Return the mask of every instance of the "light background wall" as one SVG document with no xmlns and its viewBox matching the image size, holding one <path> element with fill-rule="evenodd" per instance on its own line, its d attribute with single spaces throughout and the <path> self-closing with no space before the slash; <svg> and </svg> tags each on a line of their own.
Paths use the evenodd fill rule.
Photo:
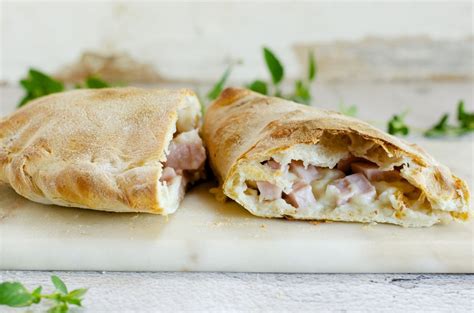
<svg viewBox="0 0 474 313">
<path fill-rule="evenodd" d="M 464 42 L 473 38 L 473 5 L 471 1 L 442 1 L 438 2 L 418 1 L 333 1 L 329 2 L 311 1 L 207 1 L 170 2 L 156 1 L 36 1 L 32 2 L 16 1 L 1 1 L 1 68 L 0 79 L 11 82 L 19 79 L 30 65 L 54 73 L 63 66 L 77 60 L 83 51 L 97 51 L 109 54 L 124 52 L 141 62 L 152 64 L 159 73 L 166 78 L 188 80 L 215 80 L 231 61 L 243 60 L 244 64 L 232 75 L 236 79 L 244 80 L 266 75 L 261 53 L 261 45 L 268 45 L 284 60 L 289 77 L 298 75 L 302 67 L 294 47 L 340 41 L 357 41 L 369 37 L 392 39 L 415 36 L 447 42 Z M 472 48 L 467 47 L 462 54 L 470 61 L 467 71 L 472 73 Z M 444 60 L 449 64 L 456 61 Z"/>
</svg>

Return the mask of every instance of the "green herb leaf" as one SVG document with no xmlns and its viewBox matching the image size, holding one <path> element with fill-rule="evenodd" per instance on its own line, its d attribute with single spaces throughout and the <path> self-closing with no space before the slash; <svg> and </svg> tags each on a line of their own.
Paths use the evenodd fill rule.
<svg viewBox="0 0 474 313">
<path fill-rule="evenodd" d="M 54 93 L 64 91 L 64 86 L 62 83 L 39 71 L 34 69 L 30 69 L 28 73 L 28 77 L 20 81 L 21 86 L 22 86 L 26 93 L 18 105 L 20 107 L 32 100 L 40 97 Z"/>
<path fill-rule="evenodd" d="M 349 106 L 345 106 L 344 104 L 340 104 L 339 109 L 339 111 L 343 114 L 348 116 L 355 117 L 357 114 L 358 110 L 357 106 L 353 105 Z"/>
<path fill-rule="evenodd" d="M 311 96 L 310 91 L 301 80 L 297 80 L 295 83 L 295 88 L 293 100 L 297 102 L 309 105 L 311 100 Z"/>
<path fill-rule="evenodd" d="M 31 293 L 34 299 L 33 299 L 32 303 L 36 303 L 35 304 L 40 302 L 41 300 L 41 295 L 42 287 L 40 286 L 35 289 L 34 289 L 32 293 Z"/>
<path fill-rule="evenodd" d="M 38 303 L 43 299 L 48 299 L 54 302 L 54 306 L 49 309 L 48 312 L 59 313 L 63 313 L 68 312 L 69 308 L 68 303 L 79 306 L 82 306 L 82 298 L 88 290 L 83 288 L 73 290 L 68 293 L 67 288 L 63 281 L 56 275 L 51 276 L 51 280 L 57 291 L 51 294 L 41 294 L 42 288 L 41 286 L 35 289 L 30 293 L 21 283 L 15 282 L 5 282 L 0 284 L 0 305 L 7 305 L 13 307 L 27 306 Z"/>
<path fill-rule="evenodd" d="M 474 113 L 466 112 L 465 107 L 463 101 L 459 101 L 457 108 L 457 117 L 458 125 L 449 125 L 448 122 L 449 116 L 447 113 L 442 116 L 438 123 L 423 133 L 427 137 L 455 136 L 465 135 L 464 134 L 474 131 Z"/>
<path fill-rule="evenodd" d="M 309 82 L 312 82 L 316 77 L 317 71 L 317 67 L 314 55 L 315 54 L 311 51 L 308 56 L 308 62 L 309 66 L 308 71 L 308 78 Z"/>
<path fill-rule="evenodd" d="M 76 298 L 72 298 L 66 297 L 65 300 L 67 303 L 72 304 L 78 306 L 82 306 L 82 299 Z"/>
<path fill-rule="evenodd" d="M 68 312 L 69 309 L 67 304 L 65 303 L 60 303 L 53 307 L 48 310 L 47 313 L 64 313 Z"/>
<path fill-rule="evenodd" d="M 405 124 L 404 120 L 405 114 L 400 114 L 402 115 L 394 115 L 390 121 L 388 123 L 388 133 L 394 135 L 400 134 L 401 135 L 405 136 L 409 134 L 409 129 L 407 125 Z"/>
<path fill-rule="evenodd" d="M 207 97 L 210 100 L 215 100 L 220 94 L 224 88 L 226 82 L 231 72 L 232 68 L 233 67 L 229 66 L 217 83 L 214 85 L 212 89 L 208 92 Z"/>
<path fill-rule="evenodd" d="M 87 293 L 88 289 L 82 288 L 78 289 L 76 289 L 68 293 L 70 294 L 66 295 L 70 298 L 73 298 L 80 299 Z"/>
<path fill-rule="evenodd" d="M 0 284 L 0 305 L 6 305 L 12 307 L 18 307 L 27 306 L 31 304 L 36 299 L 21 283 L 17 282 L 5 282 Z"/>
<path fill-rule="evenodd" d="M 263 81 L 259 80 L 254 80 L 249 86 L 248 84 L 248 89 L 257 92 L 261 94 L 266 95 L 268 94 L 268 88 L 267 84 Z"/>
<path fill-rule="evenodd" d="M 277 85 L 281 82 L 284 76 L 284 69 L 281 63 L 275 55 L 271 50 L 265 47 L 263 49 L 265 61 L 271 75 L 273 83 Z"/>
<path fill-rule="evenodd" d="M 469 113 L 465 111 L 465 108 L 464 103 L 461 99 L 458 104 L 457 113 L 457 118 L 460 124 L 460 127 L 466 130 L 467 131 L 473 131 L 474 129 L 474 113 Z"/>
<path fill-rule="evenodd" d="M 449 114 L 444 114 L 441 118 L 438 123 L 424 133 L 425 136 L 430 137 L 438 137 L 444 135 L 446 135 L 449 131 L 450 127 L 448 124 Z"/>
<path fill-rule="evenodd" d="M 110 87 L 110 85 L 106 82 L 98 77 L 92 76 L 90 77 L 88 77 L 85 82 L 85 87 L 93 89 L 106 88 Z"/>
<path fill-rule="evenodd" d="M 54 275 L 52 277 L 51 275 L 51 280 L 57 291 L 58 291 L 63 294 L 67 294 L 68 293 L 66 285 L 64 283 L 58 276 Z"/>
</svg>

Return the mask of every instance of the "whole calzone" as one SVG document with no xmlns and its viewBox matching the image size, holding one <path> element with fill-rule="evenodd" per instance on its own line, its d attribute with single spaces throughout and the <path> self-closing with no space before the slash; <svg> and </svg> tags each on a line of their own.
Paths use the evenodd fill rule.
<svg viewBox="0 0 474 313">
<path fill-rule="evenodd" d="M 334 112 L 322 110 L 277 98 L 267 97 L 244 89 L 226 89 L 207 111 L 203 128 L 203 138 L 207 147 L 211 166 L 220 181 L 223 193 L 243 206 L 254 215 L 265 217 L 285 217 L 299 219 L 390 223 L 410 227 L 428 226 L 441 222 L 453 220 L 467 220 L 469 216 L 469 192 L 466 184 L 418 147 L 404 142 L 377 129 L 359 120 Z"/>
<path fill-rule="evenodd" d="M 185 193 L 186 185 L 203 177 L 206 153 L 198 133 L 201 115 L 199 101 L 191 90 L 150 90 L 135 88 L 111 88 L 91 90 L 78 90 L 55 94 L 34 100 L 8 117 L 0 121 L 0 180 L 8 184 L 19 194 L 35 202 L 118 212 L 144 212 L 162 214 L 174 213 Z"/>
</svg>

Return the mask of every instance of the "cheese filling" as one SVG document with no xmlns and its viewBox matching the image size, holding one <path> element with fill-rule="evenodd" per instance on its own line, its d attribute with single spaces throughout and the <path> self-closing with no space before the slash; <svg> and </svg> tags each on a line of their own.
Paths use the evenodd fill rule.
<svg viewBox="0 0 474 313">
<path fill-rule="evenodd" d="M 190 105 L 180 110 L 176 127 L 173 137 L 168 147 L 166 155 L 166 161 L 162 163 L 162 173 L 160 179 L 161 205 L 164 209 L 166 213 L 173 213 L 178 207 L 184 195 L 187 186 L 203 177 L 204 177 L 204 166 L 206 158 L 206 152 L 201 138 L 198 133 L 200 107 L 195 105 Z"/>
<path fill-rule="evenodd" d="M 247 177 L 243 192 L 248 201 L 258 201 L 261 215 L 271 215 L 278 211 L 281 216 L 289 215 L 295 218 L 310 219 L 325 216 L 337 217 L 341 220 L 349 219 L 357 215 L 361 221 L 375 220 L 392 222 L 398 219 L 408 218 L 422 220 L 424 224 L 427 220 L 438 221 L 439 217 L 432 216 L 433 210 L 422 192 L 402 177 L 399 169 L 383 170 L 370 161 L 350 156 L 340 160 L 334 168 L 317 166 L 293 159 L 288 164 L 282 164 L 273 159 L 268 160 L 261 163 L 262 170 L 277 178 L 272 182 L 264 180 L 253 180 Z M 435 212 L 448 218 L 449 214 L 445 212 Z"/>
</svg>

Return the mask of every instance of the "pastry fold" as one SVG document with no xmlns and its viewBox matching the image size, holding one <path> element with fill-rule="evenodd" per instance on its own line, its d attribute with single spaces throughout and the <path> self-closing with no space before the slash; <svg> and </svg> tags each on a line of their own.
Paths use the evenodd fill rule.
<svg viewBox="0 0 474 313">
<path fill-rule="evenodd" d="M 409 227 L 422 227 L 452 220 L 467 220 L 471 213 L 469 207 L 469 191 L 465 183 L 416 145 L 407 143 L 383 132 L 362 121 L 335 112 L 317 109 L 278 98 L 268 97 L 243 89 L 227 88 L 207 110 L 203 127 L 203 138 L 208 151 L 210 165 L 219 180 L 224 195 L 236 201 L 253 214 L 264 217 L 284 217 L 297 219 L 389 223 Z"/>
<path fill-rule="evenodd" d="M 202 177 L 206 155 L 198 130 L 201 116 L 198 98 L 191 90 L 151 90 L 135 88 L 110 88 L 91 90 L 78 90 L 55 94 L 37 99 L 0 121 L 0 180 L 8 184 L 19 194 L 35 202 L 117 212 L 143 212 L 161 214 L 173 213 L 178 207 L 185 192 L 186 185 Z"/>
</svg>

